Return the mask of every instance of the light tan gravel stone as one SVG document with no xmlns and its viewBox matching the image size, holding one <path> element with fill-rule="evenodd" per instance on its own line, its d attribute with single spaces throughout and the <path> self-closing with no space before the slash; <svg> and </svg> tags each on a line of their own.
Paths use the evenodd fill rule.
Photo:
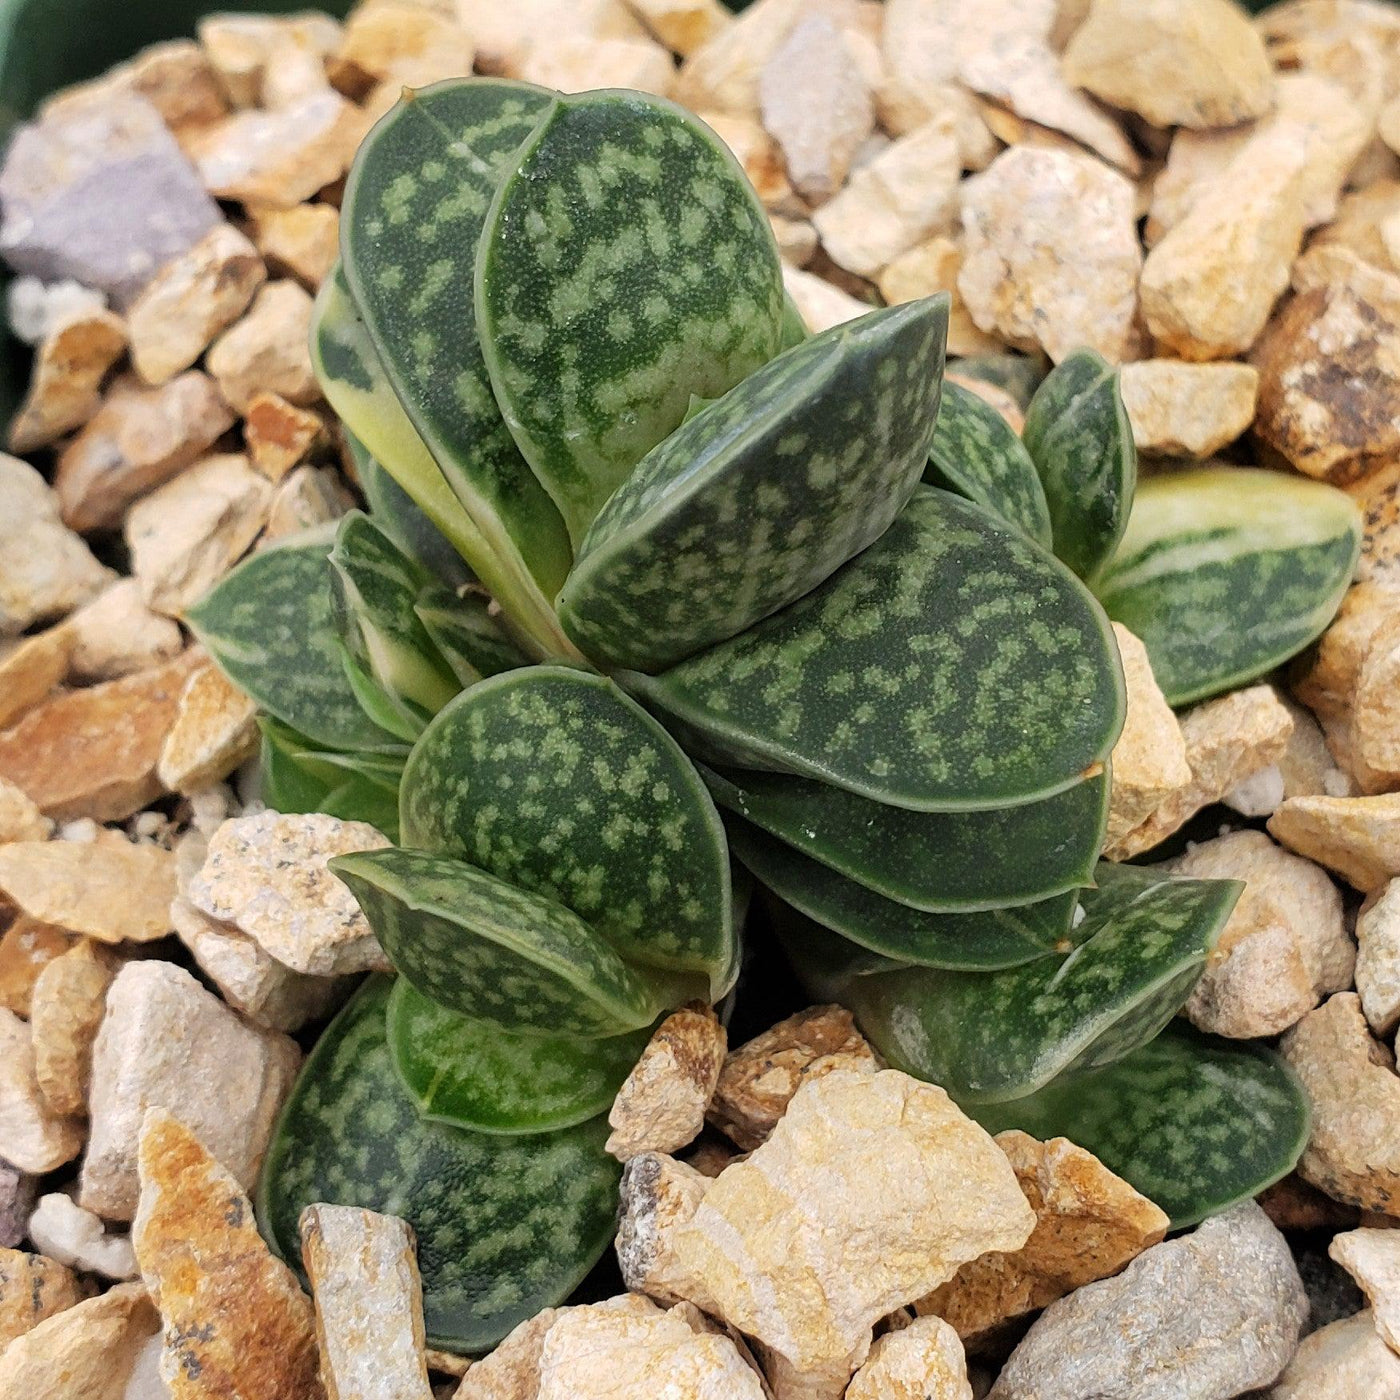
<svg viewBox="0 0 1400 1400">
<path fill-rule="evenodd" d="M 295 469 L 276 487 L 263 536 L 264 544 L 280 537 L 335 520 L 355 507 L 356 503 L 338 473 L 329 469 L 306 466 Z"/>
<path fill-rule="evenodd" d="M 201 19 L 196 29 L 202 46 L 229 100 L 238 108 L 258 106 L 264 101 L 263 82 L 269 63 L 276 53 L 296 49 L 324 58 L 332 54 L 340 42 L 341 24 L 323 13 L 307 12 L 290 16 L 263 14 L 215 13 Z"/>
<path fill-rule="evenodd" d="M 29 1231 L 34 1244 L 48 1257 L 77 1269 L 117 1280 L 133 1279 L 137 1272 L 133 1250 L 128 1235 L 108 1232 L 99 1217 L 79 1206 L 62 1192 L 50 1192 L 39 1199 L 29 1223 Z"/>
<path fill-rule="evenodd" d="M 82 1300 L 84 1292 L 78 1279 L 63 1263 L 46 1255 L 5 1248 L 0 1250 L 0 1358 L 10 1343 L 47 1319 Z"/>
<path fill-rule="evenodd" d="M 0 937 L 0 1006 L 26 1019 L 30 1013 L 33 987 L 42 968 L 73 945 L 75 937 L 67 931 L 20 914 L 13 919 Z"/>
<path fill-rule="evenodd" d="M 8 441 L 12 451 L 27 452 L 50 445 L 88 421 L 101 405 L 101 385 L 127 347 L 127 325 L 113 312 L 95 308 L 68 317 L 51 328 L 37 350 L 28 393 L 9 426 Z"/>
<path fill-rule="evenodd" d="M 1287 800 L 1269 821 L 1269 831 L 1277 840 L 1304 856 L 1334 870 L 1357 888 L 1366 891 L 1378 889 L 1400 873 L 1400 793 L 1357 797 L 1305 797 Z"/>
<path fill-rule="evenodd" d="M 1377 1331 L 1394 1352 L 1400 1353 L 1400 1233 L 1380 1228 L 1363 1228 L 1336 1234 L 1328 1246 L 1328 1254 L 1348 1272 L 1362 1289 L 1371 1305 L 1373 1321 Z"/>
<path fill-rule="evenodd" d="M 469 1369 L 459 1388 L 452 1394 L 454 1400 L 538 1400 L 539 1363 L 545 1337 L 562 1310 L 547 1308 L 518 1325 L 489 1353 Z"/>
<path fill-rule="evenodd" d="M 222 335 L 209 352 L 207 364 L 225 398 L 242 412 L 247 410 L 257 392 L 271 390 L 295 405 L 309 405 L 321 398 L 307 346 L 313 300 L 300 284 L 282 279 L 263 286 L 245 317 Z"/>
<path fill-rule="evenodd" d="M 84 939 L 42 969 L 34 986 L 30 1016 L 36 1083 L 53 1113 L 63 1115 L 85 1114 L 93 1046 L 105 1009 L 106 994 L 115 973 L 115 960 L 103 946 L 92 939 Z"/>
<path fill-rule="evenodd" d="M 973 1392 L 968 1380 L 962 1346 L 954 1329 L 937 1317 L 922 1317 L 902 1329 L 877 1339 L 866 1362 L 854 1375 L 846 1392 L 846 1400 L 972 1400 Z"/>
<path fill-rule="evenodd" d="M 521 79 L 564 92 L 580 92 L 602 87 L 630 88 L 669 97 L 675 83 L 675 70 L 670 53 L 649 37 L 597 39 L 564 36 L 537 41 L 520 67 Z"/>
<path fill-rule="evenodd" d="M 314 293 L 329 273 L 339 255 L 338 231 L 339 212 L 332 204 L 311 202 L 286 210 L 253 205 L 248 209 L 251 237 L 272 271 L 279 276 L 291 276 Z"/>
<path fill-rule="evenodd" d="M 1400 1395 L 1400 1358 L 1388 1348 L 1377 1332 L 1369 1309 L 1326 1326 L 1304 1338 L 1289 1365 L 1269 1393 L 1272 1400 L 1393 1400 Z"/>
<path fill-rule="evenodd" d="M 34 1058 L 30 1026 L 11 1011 L 0 1008 L 0 1138 L 4 1143 L 5 1159 L 26 1173 L 45 1174 L 73 1160 L 83 1148 L 82 1124 L 74 1118 L 54 1114 L 43 1097 L 35 1077 Z"/>
<path fill-rule="evenodd" d="M 1400 593 L 1382 579 L 1364 580 L 1351 588 L 1344 597 L 1336 616 L 1315 647 L 1295 664 L 1292 679 L 1295 695 L 1324 721 L 1349 719 L 1362 670 L 1375 638 L 1400 614 Z"/>
<path fill-rule="evenodd" d="M 766 209 L 795 218 L 806 218 L 809 212 L 803 201 L 796 195 L 788 178 L 781 151 L 756 118 L 710 110 L 699 114 L 721 139 L 738 161 Z"/>
<path fill-rule="evenodd" d="M 1387 1037 L 1400 1023 L 1400 880 L 1393 880 L 1363 904 L 1356 923 L 1357 951 L 1355 975 L 1357 989 L 1367 1021 L 1377 1036 Z"/>
<path fill-rule="evenodd" d="M 43 816 L 37 805 L 25 792 L 12 782 L 0 777 L 0 843 L 45 841 L 52 832 L 53 823 Z"/>
<path fill-rule="evenodd" d="M 176 716 L 162 749 L 156 772 L 167 789 L 189 795 L 225 778 L 258 748 L 257 704 L 234 686 L 212 662 L 192 672 L 181 693 Z"/>
<path fill-rule="evenodd" d="M 960 244 L 947 235 L 937 235 L 902 254 L 883 269 L 878 278 L 879 291 L 888 305 L 899 304 L 942 292 L 950 294 L 947 352 L 951 357 L 999 353 L 1006 348 L 1001 340 L 982 331 L 972 319 L 958 290 L 957 281 L 963 258 Z"/>
<path fill-rule="evenodd" d="M 720 33 L 733 19 L 731 12 L 717 0 L 626 0 L 628 7 L 662 43 L 678 54 L 687 56 Z"/>
<path fill-rule="evenodd" d="M 66 621 L 12 644 L 0 657 L 0 731 L 6 729 L 48 697 L 67 675 L 73 642 L 71 630 Z M 11 781 L 19 775 L 10 773 Z M 27 766 L 21 765 L 21 771 L 27 771 Z M 32 773 L 25 781 L 33 781 Z"/>
<path fill-rule="evenodd" d="M 757 0 L 690 54 L 679 72 L 675 94 L 676 100 L 695 111 L 714 110 L 758 119 L 759 112 L 759 77 L 768 60 L 803 16 L 819 12 L 834 15 L 850 12 L 850 5 L 834 5 L 806 0 Z M 477 4 L 489 4 L 491 0 L 473 0 Z"/>
<path fill-rule="evenodd" d="M 178 656 L 185 642 L 177 622 L 150 611 L 143 598 L 139 581 L 123 577 L 75 612 L 67 619 L 72 645 L 67 667 L 71 678 L 85 682 L 113 680 L 159 665 Z"/>
<path fill-rule="evenodd" d="M 358 101 L 379 83 L 388 82 L 404 87 L 421 87 L 442 80 L 470 75 L 475 52 L 471 34 L 450 14 L 410 0 L 377 0 L 371 4 L 358 5 L 347 17 L 340 45 L 330 65 L 330 77 L 340 90 Z"/>
<path fill-rule="evenodd" d="M 497 0 L 455 0 L 456 17 L 475 41 L 478 71 L 496 75 L 519 76 L 520 66 L 536 42 L 564 35 L 597 39 L 646 37 L 647 30 L 623 0 L 523 0 L 511 5 L 500 5 Z"/>
<path fill-rule="evenodd" d="M 244 424 L 245 441 L 251 465 L 271 482 L 278 482 L 329 441 L 326 421 L 318 412 L 293 405 L 277 394 L 265 391 L 255 394 L 249 403 Z"/>
<path fill-rule="evenodd" d="M 1119 386 L 1138 450 L 1180 457 L 1207 458 L 1240 436 L 1253 421 L 1260 374 L 1253 366 L 1231 362 L 1197 364 L 1184 361 L 1152 359 L 1124 365 Z"/>
<path fill-rule="evenodd" d="M 715 1177 L 706 1176 L 691 1166 L 661 1153 L 643 1153 L 629 1160 L 624 1169 L 620 1191 L 619 1225 L 615 1247 L 624 1282 L 629 1288 L 666 1304 L 678 1303 L 693 1286 L 686 1264 L 678 1258 L 674 1244 L 681 1238 L 681 1229 L 693 1216 Z"/>
<path fill-rule="evenodd" d="M 781 270 L 785 289 L 792 299 L 809 331 L 816 334 L 867 313 L 873 308 L 816 275 L 785 264 Z"/>
</svg>

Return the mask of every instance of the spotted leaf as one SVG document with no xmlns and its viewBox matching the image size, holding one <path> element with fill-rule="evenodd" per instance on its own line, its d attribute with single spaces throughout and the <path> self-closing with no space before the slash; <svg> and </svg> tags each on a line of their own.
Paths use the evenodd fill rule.
<svg viewBox="0 0 1400 1400">
<path fill-rule="evenodd" d="M 262 736 L 260 759 L 260 795 L 268 807 L 282 813 L 322 812 L 346 820 L 366 821 L 393 839 L 398 839 L 398 792 L 405 755 L 325 750 L 265 713 L 257 719 Z"/>
<path fill-rule="evenodd" d="M 1154 870 L 1101 864 L 1098 888 L 1080 893 L 1083 916 L 1065 940 L 1065 950 L 1008 970 L 981 974 L 923 969 L 858 980 L 848 994 L 865 1032 L 891 1063 L 939 1084 L 960 1102 L 998 1102 L 1031 1094 L 1059 1074 L 1109 1064 L 1157 1035 L 1185 1001 L 1243 887 L 1238 881 L 1183 881 Z"/>
<path fill-rule="evenodd" d="M 561 511 L 576 546 L 606 499 L 644 455 L 682 422 L 692 395 L 715 399 L 772 358 L 779 350 L 784 303 L 779 260 L 766 214 L 731 153 L 704 124 L 666 100 L 638 92 L 602 91 L 563 97 L 548 111 L 512 164 L 487 217 L 476 268 L 476 319 L 494 393 L 518 445 Z"/>
<path fill-rule="evenodd" d="M 1360 546 L 1362 517 L 1348 496 L 1324 484 L 1270 471 L 1218 467 L 1152 478 L 1141 486 L 1124 541 L 1094 586 L 1108 611 L 1144 641 L 1159 685 L 1172 705 L 1182 705 L 1242 685 L 1275 668 L 1318 636 L 1330 623 L 1353 576 Z"/>
<path fill-rule="evenodd" d="M 404 978 L 398 978 L 389 1001 L 387 1027 L 395 1068 L 419 1109 L 428 1118 L 483 1133 L 539 1133 L 572 1126 L 606 1111 L 649 1040 L 650 1027 L 612 1038 L 583 1040 L 557 1035 L 522 1035 L 456 1013 L 424 997 Z"/>
<path fill-rule="evenodd" d="M 1107 821 L 1109 782 L 1106 770 L 1043 801 L 987 811 L 925 812 L 887 806 L 813 780 L 753 770 L 701 771 L 716 801 L 802 853 L 889 900 L 924 911 L 968 911 L 1024 904 L 1091 883 Z"/>
<path fill-rule="evenodd" d="M 1035 466 L 1020 439 L 999 412 L 980 397 L 957 383 L 947 382 L 944 389 L 925 479 L 981 504 L 1048 548 L 1051 543 L 1051 522 L 1044 491 Z"/>
<path fill-rule="evenodd" d="M 1052 370 L 1037 389 L 1026 412 L 1023 441 L 1039 473 L 1049 509 L 1055 554 L 1080 576 L 1090 580 L 1112 556 L 1126 528 L 1136 483 L 1136 451 L 1129 421 L 1120 396 L 1118 372 L 1093 350 L 1075 351 Z"/>
<path fill-rule="evenodd" d="M 1308 1141 L 1310 1116 L 1306 1096 L 1285 1062 L 1261 1045 L 1209 1038 L 1178 1024 L 1118 1061 L 1090 1073 L 1054 1080 L 1031 1096 L 1010 1102 L 973 1106 L 970 1111 L 992 1133 L 1016 1127 L 1044 1140 L 1061 1135 L 1080 1145 L 1169 1214 L 1172 1229 L 1182 1229 L 1257 1194 L 1292 1170 Z"/>
<path fill-rule="evenodd" d="M 1027 408 L 1036 390 L 1045 377 L 1048 363 L 1044 356 L 1013 353 L 994 353 L 978 356 L 960 357 L 949 362 L 948 370 L 960 379 L 986 383 L 1006 392 L 1022 411 Z"/>
<path fill-rule="evenodd" d="M 479 586 L 471 585 L 456 591 L 443 585 L 430 585 L 419 594 L 413 606 L 415 613 L 463 687 L 485 677 L 526 665 L 527 661 L 505 630 L 492 600 Z"/>
<path fill-rule="evenodd" d="M 907 502 L 921 474 L 938 407 L 947 316 L 947 298 L 928 298 L 847 322 L 774 359 L 692 417 L 650 452 L 612 495 L 584 537 L 574 569 L 559 597 L 560 620 L 579 648 L 594 659 L 654 672 L 740 631 L 806 593 L 880 536 Z"/>
<path fill-rule="evenodd" d="M 407 844 L 463 858 L 516 886 L 559 900 L 592 925 L 627 959 L 660 968 L 707 973 L 718 996 L 733 962 L 735 941 L 728 861 L 722 826 L 705 786 L 674 740 L 634 702 L 600 676 L 560 667 L 535 667 L 502 675 L 472 687 L 441 712 L 416 745 L 406 771 L 401 798 L 403 839 Z"/>
<path fill-rule="evenodd" d="M 424 995 L 450 1009 L 515 1031 L 595 1037 L 616 1035 L 649 1024 L 660 1008 L 652 991 L 589 926 L 561 904 L 511 885 L 458 859 L 417 850 L 388 848 L 333 858 L 328 865 L 353 892 L 390 961 Z"/>
<path fill-rule="evenodd" d="M 305 1206 L 321 1202 L 354 1206 L 401 1217 L 414 1229 L 423 1288 L 424 1323 L 430 1346 L 467 1354 L 489 1349 L 518 1323 L 566 1299 L 596 1262 L 612 1237 L 620 1168 L 602 1149 L 609 1128 L 602 1118 L 547 1135 L 507 1136 L 466 1131 L 424 1117 L 394 1071 L 385 1030 L 387 978 L 369 981 L 317 1041 L 288 1100 L 266 1154 L 257 1192 L 258 1223 L 273 1249 L 295 1268 L 300 1268 L 298 1219 Z"/>
<path fill-rule="evenodd" d="M 802 599 L 743 633 L 654 677 L 629 672 L 626 684 L 682 731 L 691 750 L 711 760 L 811 777 L 887 804 L 921 810 L 980 810 L 1039 800 L 1071 787 L 1108 754 L 1122 725 L 1123 683 L 1108 621 L 1081 583 L 1038 546 L 976 505 L 923 486 L 882 538 Z"/>
</svg>

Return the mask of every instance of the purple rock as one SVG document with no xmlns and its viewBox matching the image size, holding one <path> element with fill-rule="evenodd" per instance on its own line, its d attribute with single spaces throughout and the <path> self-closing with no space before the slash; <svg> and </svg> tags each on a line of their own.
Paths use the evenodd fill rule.
<svg viewBox="0 0 1400 1400">
<path fill-rule="evenodd" d="M 36 1199 L 37 1180 L 0 1158 L 0 1248 L 16 1248 L 25 1237 Z"/>
</svg>

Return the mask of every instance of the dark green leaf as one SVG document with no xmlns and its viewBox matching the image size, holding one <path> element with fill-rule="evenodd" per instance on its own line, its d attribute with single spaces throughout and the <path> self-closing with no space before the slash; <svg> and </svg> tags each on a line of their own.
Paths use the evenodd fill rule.
<svg viewBox="0 0 1400 1400">
<path fill-rule="evenodd" d="M 938 406 L 947 313 L 947 298 L 929 298 L 846 322 L 774 359 L 687 421 L 648 454 L 604 505 L 588 532 L 558 602 L 562 625 L 581 650 L 596 659 L 652 673 L 739 632 L 811 590 L 881 535 L 904 506 L 923 472 Z"/>
<path fill-rule="evenodd" d="M 443 585 L 429 585 L 418 597 L 414 610 L 438 649 L 452 668 L 462 686 L 470 685 L 483 678 L 526 665 L 527 661 L 505 631 L 497 609 L 486 592 L 474 584 L 456 591 Z"/>
<path fill-rule="evenodd" d="M 1065 790 L 1107 756 L 1122 725 L 1123 682 L 1109 623 L 1083 585 L 1041 548 L 981 508 L 942 491 L 920 486 L 910 504 L 880 540 L 805 597 L 745 632 L 653 678 L 630 672 L 626 684 L 687 733 L 687 746 L 709 758 L 812 777 L 891 805 L 927 810 L 979 810 L 1034 801 Z"/>
<path fill-rule="evenodd" d="M 1276 1055 L 1258 1045 L 1205 1037 L 1179 1024 L 1113 1064 L 1090 1073 L 1052 1081 L 1034 1095 L 1010 1102 L 977 1106 L 971 1112 L 992 1133 L 1016 1127 L 1044 1140 L 1061 1135 L 1080 1145 L 1168 1213 L 1172 1229 L 1181 1229 L 1258 1193 L 1293 1169 L 1309 1137 L 1308 1101 L 1290 1070 Z"/>
<path fill-rule="evenodd" d="M 283 813 L 321 812 L 344 819 L 368 822 L 393 840 L 398 840 L 398 790 L 405 755 L 383 755 L 360 752 L 349 753 L 323 749 L 269 715 L 260 715 L 258 722 L 262 733 L 260 795 L 266 806 Z"/>
<path fill-rule="evenodd" d="M 1155 677 L 1172 705 L 1182 705 L 1246 683 L 1275 668 L 1318 636 L 1331 621 L 1353 576 L 1361 541 L 1361 514 L 1347 495 L 1321 483 L 1270 471 L 1218 468 L 1155 477 L 1142 484 L 1123 543 L 1094 586 L 1109 613 L 1145 642 Z"/>
<path fill-rule="evenodd" d="M 545 1132 L 571 1126 L 606 1112 L 649 1039 L 651 1027 L 613 1038 L 582 1040 L 561 1036 L 513 1034 L 494 1024 L 465 1017 L 426 998 L 404 978 L 398 978 L 389 1001 L 387 1028 L 395 1068 L 421 1111 L 428 1118 L 481 1132 L 516 1134 Z"/>
<path fill-rule="evenodd" d="M 799 345 L 811 335 L 799 310 L 790 294 L 784 292 L 780 349 L 787 350 Z"/>
<path fill-rule="evenodd" d="M 455 1011 L 514 1030 L 589 1038 L 615 1035 L 650 1024 L 659 1009 L 655 995 L 594 930 L 561 904 L 513 886 L 458 859 L 415 850 L 387 849 L 332 858 L 329 866 L 352 890 L 390 961 L 426 996 Z"/>
<path fill-rule="evenodd" d="M 470 1132 L 423 1118 L 393 1068 L 384 1028 L 388 979 L 373 979 L 344 1009 L 314 1048 L 281 1115 L 265 1158 L 257 1194 L 259 1226 L 274 1249 L 293 1267 L 300 1267 L 299 1216 L 305 1206 L 321 1202 L 350 1205 L 405 1218 L 415 1231 L 428 1344 L 454 1352 L 482 1352 L 540 1309 L 563 1302 L 601 1256 L 613 1232 L 620 1167 L 602 1150 L 608 1127 L 602 1117 L 558 1133 L 507 1137 Z"/>
<path fill-rule="evenodd" d="M 1035 467 L 1025 447 L 999 412 L 984 400 L 958 384 L 946 382 L 925 479 L 979 503 L 1048 548 L 1051 543 L 1051 522 L 1045 494 Z"/>
<path fill-rule="evenodd" d="M 605 91 L 561 98 L 512 161 L 518 167 L 501 185 L 484 227 L 476 270 L 476 322 L 495 395 L 519 447 L 562 512 L 576 546 L 605 500 L 643 456 L 681 423 L 692 395 L 716 398 L 774 356 L 780 345 L 783 293 L 777 249 L 764 210 L 729 150 L 699 120 L 663 99 L 636 92 Z"/>
<path fill-rule="evenodd" d="M 984 382 L 1002 389 L 1013 398 L 1022 411 L 1027 408 L 1036 390 L 1045 377 L 1049 362 L 1043 356 L 1003 353 L 961 357 L 949 361 L 948 370 L 964 379 Z"/>
<path fill-rule="evenodd" d="M 1127 526 L 1136 484 L 1136 451 L 1130 424 L 1119 394 L 1119 373 L 1093 350 L 1075 351 L 1052 370 L 1038 388 L 1027 410 L 1023 439 L 1041 478 L 1052 524 L 1055 553 L 1080 576 L 1089 580 L 1110 560 Z"/>
<path fill-rule="evenodd" d="M 943 1086 L 958 1102 L 996 1102 L 1029 1095 L 1061 1073 L 1109 1064 L 1154 1037 L 1184 1003 L 1242 889 L 1235 881 L 1184 881 L 1151 869 L 1101 864 L 1098 888 L 1080 893 L 1084 915 L 1065 940 L 1072 950 L 1007 970 L 982 974 L 921 969 L 858 980 L 849 992 L 864 1032 L 891 1063 Z"/>
</svg>

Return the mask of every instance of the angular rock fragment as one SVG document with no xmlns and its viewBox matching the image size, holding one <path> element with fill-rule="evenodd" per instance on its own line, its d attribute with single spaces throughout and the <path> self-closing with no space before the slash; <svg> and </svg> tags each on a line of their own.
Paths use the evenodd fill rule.
<svg viewBox="0 0 1400 1400">
<path fill-rule="evenodd" d="M 24 1172 L 38 1175 L 54 1170 L 75 1158 L 83 1147 L 83 1131 L 79 1120 L 52 1113 L 36 1082 L 30 1027 L 9 1010 L 0 1009 L 0 1139 L 3 1143 L 7 1161 Z"/>
<path fill-rule="evenodd" d="M 1400 1360 L 1378 1334 L 1368 1309 L 1305 1336 L 1293 1358 L 1270 1393 L 1271 1400 L 1390 1400 L 1400 1393 Z"/>
<path fill-rule="evenodd" d="M 138 580 L 123 577 L 69 617 L 67 625 L 72 639 L 67 671 L 71 679 L 85 682 L 113 680 L 154 667 L 175 657 L 183 648 L 184 640 L 178 624 L 170 618 L 159 616 L 146 607 Z"/>
<path fill-rule="evenodd" d="M 260 290 L 247 314 L 215 343 L 206 361 L 224 397 L 241 412 L 246 412 L 257 392 L 270 391 L 295 404 L 306 405 L 321 398 L 307 346 L 312 306 L 311 296 L 296 282 L 283 280 L 269 283 Z"/>
<path fill-rule="evenodd" d="M 56 1114 L 76 1115 L 85 1113 L 93 1043 L 105 1009 L 105 997 L 116 970 L 111 955 L 94 940 L 84 939 L 42 969 L 34 986 L 30 1017 L 36 1081 L 51 1110 Z"/>
<path fill-rule="evenodd" d="M 62 1262 L 42 1254 L 30 1253 L 7 1247 L 0 1249 L 0 1357 L 13 1339 L 23 1335 L 50 1317 L 82 1300 L 84 1292 L 78 1279 Z"/>
<path fill-rule="evenodd" d="M 846 1392 L 846 1400 L 972 1400 L 973 1392 L 968 1380 L 962 1346 L 955 1331 L 939 1318 L 923 1316 L 899 1331 L 888 1333 L 875 1341 L 867 1360 L 854 1375 Z"/>
<path fill-rule="evenodd" d="M 1351 1275 L 1362 1289 L 1371 1305 L 1373 1320 L 1378 1332 L 1392 1350 L 1400 1354 L 1400 1236 L 1388 1229 L 1363 1228 L 1334 1235 L 1328 1249 L 1329 1255 Z"/>
<path fill-rule="evenodd" d="M 782 270 L 784 286 L 810 333 L 816 334 L 868 313 L 872 307 L 816 275 L 785 264 Z"/>
<path fill-rule="evenodd" d="M 88 421 L 100 407 L 102 383 L 127 347 L 127 328 L 120 317 L 104 309 L 95 308 L 60 321 L 49 330 L 37 350 L 28 393 L 9 426 L 8 443 L 15 452 L 28 452 L 51 444 Z"/>
<path fill-rule="evenodd" d="M 212 14 L 200 20 L 197 31 L 202 46 L 230 103 L 239 108 L 273 104 L 267 88 L 268 71 L 278 57 L 290 54 L 308 56 L 319 63 L 331 55 L 340 43 L 341 25 L 326 14 L 310 11 L 294 15 L 252 14 Z"/>
<path fill-rule="evenodd" d="M 157 768 L 159 779 L 167 789 L 189 795 L 224 779 L 258 748 L 257 705 L 228 681 L 212 663 L 192 672 L 181 693 L 176 717 L 163 745 Z"/>
<path fill-rule="evenodd" d="M 982 331 L 972 319 L 958 291 L 957 280 L 963 259 L 960 245 L 947 235 L 937 235 L 902 254 L 885 267 L 878 277 L 879 290 L 887 305 L 895 305 L 943 292 L 950 295 L 947 352 L 951 357 L 998 353 L 1005 349 L 1003 340 Z"/>
<path fill-rule="evenodd" d="M 1170 360 L 1144 360 L 1123 366 L 1121 392 L 1138 451 L 1205 459 L 1240 436 L 1253 422 L 1260 374 L 1253 366 L 1234 363 L 1197 364 Z"/>
<path fill-rule="evenodd" d="M 1392 881 L 1363 906 L 1356 923 L 1357 950 L 1355 974 L 1356 986 L 1367 1021 L 1377 1036 L 1386 1036 L 1400 1024 L 1400 881 Z"/>
<path fill-rule="evenodd" d="M 340 44 L 329 65 L 330 77 L 338 89 L 355 99 L 364 98 L 375 85 L 388 82 L 402 87 L 420 87 L 445 79 L 471 74 L 475 49 L 469 32 L 452 17 L 430 7 L 405 0 L 378 0 L 374 4 L 357 6 L 347 18 Z"/>
<path fill-rule="evenodd" d="M 76 941 L 73 934 L 20 913 L 0 936 L 0 1006 L 26 1019 L 30 1012 L 33 987 L 42 968 L 69 948 Z"/>
<path fill-rule="evenodd" d="M 627 0 L 628 7 L 662 43 L 680 55 L 687 56 L 714 37 L 732 21 L 732 14 L 717 0 Z"/>
<path fill-rule="evenodd" d="M 30 1234 L 35 1244 L 47 1256 L 69 1266 L 112 1279 L 122 1280 L 134 1277 L 137 1271 L 131 1242 L 125 1234 L 108 1233 L 99 1217 L 79 1206 L 62 1192 L 52 1192 L 41 1197 L 29 1223 Z"/>
<path fill-rule="evenodd" d="M 347 490 L 341 477 L 334 470 L 309 467 L 296 468 L 277 487 L 270 508 L 263 538 L 267 542 L 298 531 L 335 520 L 355 507 L 356 502 Z"/>
<path fill-rule="evenodd" d="M 271 269 L 279 276 L 290 276 L 312 291 L 317 290 L 339 256 L 338 232 L 339 212 L 332 204 L 312 202 L 286 210 L 254 205 L 249 211 L 252 238 Z"/>
<path fill-rule="evenodd" d="M 0 1158 L 0 1249 L 13 1249 L 26 1238 L 29 1220 L 37 1194 L 37 1179 L 5 1160 Z"/>
<path fill-rule="evenodd" d="M 682 1227 L 692 1218 L 712 1180 L 688 1165 L 661 1153 L 642 1153 L 627 1162 L 622 1179 L 616 1252 L 624 1281 L 629 1288 L 668 1304 L 680 1301 L 692 1284 L 684 1264 L 678 1260 L 674 1247 Z"/>
<path fill-rule="evenodd" d="M 1269 832 L 1289 849 L 1332 869 L 1361 891 L 1376 890 L 1400 873 L 1400 794 L 1356 797 L 1303 797 L 1287 800 L 1269 820 Z"/>
<path fill-rule="evenodd" d="M 44 841 L 52 833 L 52 823 L 42 815 L 36 803 L 16 785 L 4 779 L 0 779 L 0 844 L 24 841 Z"/>
<path fill-rule="evenodd" d="M 537 40 L 520 67 L 521 79 L 564 92 L 580 92 L 599 87 L 625 87 L 669 97 L 675 83 L 675 70 L 670 53 L 648 37 L 595 39 L 566 35 Z"/>
<path fill-rule="evenodd" d="M 263 391 L 255 394 L 248 404 L 244 429 L 249 457 L 254 468 L 271 482 L 278 482 L 328 440 L 326 421 L 312 410 L 297 407 L 275 393 Z"/>
</svg>

